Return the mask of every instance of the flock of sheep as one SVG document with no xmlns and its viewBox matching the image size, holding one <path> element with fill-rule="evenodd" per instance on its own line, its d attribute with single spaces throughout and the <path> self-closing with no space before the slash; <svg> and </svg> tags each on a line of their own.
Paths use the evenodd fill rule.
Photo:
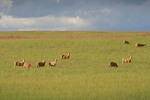
<svg viewBox="0 0 150 100">
<path fill-rule="evenodd" d="M 32 67 L 31 64 L 25 62 L 25 60 L 24 60 L 21 62 L 16 61 L 18 62 L 14 62 L 14 67 L 19 66 L 23 66 L 27 68 L 31 68 Z M 130 63 L 132 58 L 131 56 L 128 58 L 122 58 L 122 64 L 125 63 Z M 37 62 L 36 65 L 37 68 L 42 67 L 44 67 L 46 62 L 44 59 L 43 62 Z M 112 61 L 108 63 L 108 66 L 111 67 L 118 67 L 118 66 L 116 62 L 112 62 Z M 52 67 L 56 66 L 57 60 L 56 58 L 54 61 L 49 62 L 49 66 Z M 60 55 L 61 59 L 69 59 L 70 55 L 70 53 L 66 54 L 68 55 Z M 135 47 L 139 47 L 146 46 L 145 42 L 144 44 L 137 43 L 136 42 Z M 124 40 L 123 43 L 124 44 L 129 44 L 129 41 Z"/>
<path fill-rule="evenodd" d="M 130 63 L 132 58 L 131 56 L 128 58 L 122 58 L 122 65 L 125 61 L 125 63 Z M 117 63 L 115 62 L 109 62 L 108 65 L 110 67 L 118 67 Z M 145 43 L 141 44 L 142 43 L 136 43 L 135 45 L 136 49 L 138 47 L 142 47 L 147 45 Z M 124 44 L 129 44 L 129 41 L 124 40 L 123 43 Z"/>
<path fill-rule="evenodd" d="M 25 62 L 24 58 L 22 62 L 17 62 L 19 61 L 14 62 L 14 67 L 19 66 L 23 66 L 27 68 L 31 68 L 32 67 L 31 64 Z M 42 67 L 44 67 L 46 62 L 44 59 L 43 62 L 36 62 L 36 66 L 37 68 Z M 52 67 L 56 66 L 57 60 L 56 58 L 54 61 L 49 62 L 49 66 Z M 68 55 L 60 55 L 61 59 L 69 59 L 70 55 L 70 53 L 66 54 Z"/>
</svg>

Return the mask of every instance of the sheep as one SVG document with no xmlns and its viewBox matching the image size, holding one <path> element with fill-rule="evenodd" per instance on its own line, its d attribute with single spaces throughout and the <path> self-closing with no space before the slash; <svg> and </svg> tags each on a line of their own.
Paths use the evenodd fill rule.
<svg viewBox="0 0 150 100">
<path fill-rule="evenodd" d="M 29 68 L 33 67 L 30 65 L 32 64 L 25 63 L 24 62 L 24 67 Z"/>
<path fill-rule="evenodd" d="M 22 62 L 17 62 L 19 61 L 14 62 L 14 67 L 19 66 L 23 66 L 25 61 L 24 58 Z"/>
<path fill-rule="evenodd" d="M 69 59 L 70 55 L 70 53 L 67 54 L 69 55 L 60 55 L 61 59 Z"/>
<path fill-rule="evenodd" d="M 123 43 L 124 44 L 129 44 L 129 41 L 124 40 Z"/>
<path fill-rule="evenodd" d="M 131 56 L 128 58 L 122 58 L 122 65 L 125 61 L 125 63 L 130 63 L 132 58 Z"/>
<path fill-rule="evenodd" d="M 109 67 L 120 67 L 116 64 L 118 63 L 112 62 L 110 62 L 108 63 Z"/>
<path fill-rule="evenodd" d="M 54 67 L 55 66 L 56 66 L 57 59 L 55 59 L 55 60 L 50 62 L 49 65 L 50 66 Z"/>
<path fill-rule="evenodd" d="M 43 62 L 37 62 L 36 65 L 37 69 L 39 67 L 44 67 L 46 62 L 44 59 Z"/>
<path fill-rule="evenodd" d="M 141 44 L 140 43 L 136 43 L 135 46 L 135 47 L 139 47 L 146 46 L 146 44 L 145 43 Z"/>
</svg>

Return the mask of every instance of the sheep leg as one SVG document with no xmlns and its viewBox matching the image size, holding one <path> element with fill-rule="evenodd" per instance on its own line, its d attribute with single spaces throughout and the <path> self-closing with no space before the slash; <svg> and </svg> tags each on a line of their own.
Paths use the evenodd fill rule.
<svg viewBox="0 0 150 100">
<path fill-rule="evenodd" d="M 37 65 L 37 68 L 39 68 L 39 65 Z"/>
</svg>

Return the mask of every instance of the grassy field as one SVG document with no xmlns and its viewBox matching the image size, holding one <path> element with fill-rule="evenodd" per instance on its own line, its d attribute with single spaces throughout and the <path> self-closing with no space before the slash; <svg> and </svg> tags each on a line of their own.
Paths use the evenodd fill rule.
<svg viewBox="0 0 150 100">
<path fill-rule="evenodd" d="M 2 100 L 67 100 L 150 100 L 150 47 L 150 32 L 84 32 L 44 32 L 40 31 L 38 32 L 0 32 L 0 98 Z M 22 67 L 18 67 L 14 68 L 13 65 L 14 61 L 21 61 L 24 59 L 33 66 L 29 69 Z M 121 59 L 124 57 L 129 57 L 129 55 L 133 57 L 131 64 L 122 64 Z M 46 66 L 42 68 L 36 68 L 36 61 L 42 61 L 46 59 Z M 117 68 L 108 68 L 108 62 L 110 61 L 118 62 L 116 63 L 120 66 Z M 56 58 L 58 60 L 56 67 L 51 68 L 48 66 L 48 62 L 52 61 Z M 61 54 L 66 54 L 69 52 L 71 55 L 69 60 L 61 60 L 60 57 Z M 135 48 L 135 43 L 145 43 L 148 44 L 144 47 Z M 130 45 L 124 45 L 122 40 L 126 40 L 130 41 Z"/>
</svg>

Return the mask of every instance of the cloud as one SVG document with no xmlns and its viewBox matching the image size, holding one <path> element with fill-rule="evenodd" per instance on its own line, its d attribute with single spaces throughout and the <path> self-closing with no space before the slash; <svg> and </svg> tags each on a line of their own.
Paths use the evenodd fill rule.
<svg viewBox="0 0 150 100">
<path fill-rule="evenodd" d="M 100 10 L 101 13 L 109 14 L 113 11 L 112 10 L 108 8 L 105 8 Z"/>
<path fill-rule="evenodd" d="M 56 0 L 57 3 L 61 2 L 59 1 L 61 0 Z"/>
<path fill-rule="evenodd" d="M 145 30 L 145 29 L 149 30 L 150 24 L 150 13 L 150 9 L 149 4 L 150 6 L 150 0 L 0 0 L 0 7 L 2 10 L 0 9 L 0 11 L 6 12 L 8 13 L 0 13 L 0 31 L 3 30 L 94 30 L 98 31 L 105 30 L 111 31 L 112 30 L 116 31 L 121 30 L 131 30 L 133 27 L 133 30 L 141 29 Z"/>
<path fill-rule="evenodd" d="M 0 14 L 2 14 L 9 10 L 12 6 L 13 5 L 13 1 L 11 0 L 0 0 Z"/>
<path fill-rule="evenodd" d="M 77 16 L 78 17 L 62 17 L 46 16 L 40 17 L 24 18 L 15 18 L 12 16 L 3 15 L 1 19 L 0 20 L 1 25 L 0 23 L 1 30 L 11 30 L 9 31 L 14 30 L 29 30 L 27 31 L 36 30 L 64 30 L 62 31 L 67 30 L 81 30 L 91 25 L 91 20 L 89 19 L 83 19 Z"/>
</svg>

